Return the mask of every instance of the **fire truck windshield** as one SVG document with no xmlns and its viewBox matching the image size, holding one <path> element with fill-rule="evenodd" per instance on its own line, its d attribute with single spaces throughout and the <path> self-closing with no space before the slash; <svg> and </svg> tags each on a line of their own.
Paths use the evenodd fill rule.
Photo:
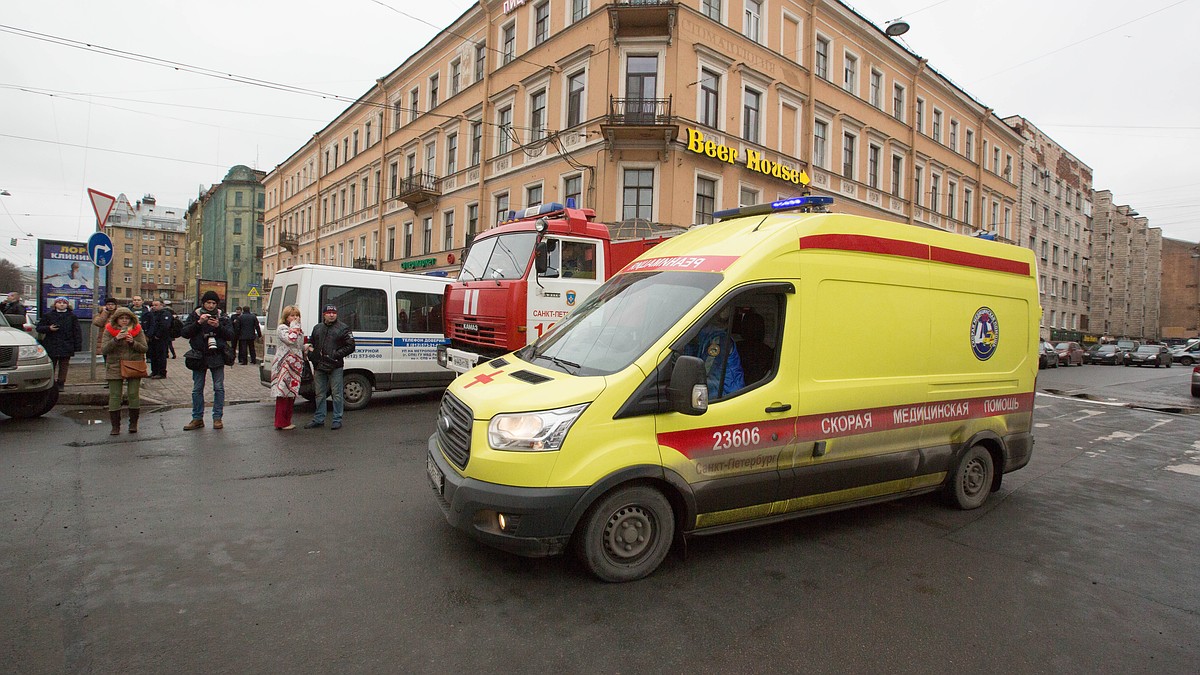
<svg viewBox="0 0 1200 675">
<path fill-rule="evenodd" d="M 480 279 L 510 280 L 523 278 L 531 262 L 537 235 L 533 232 L 519 232 L 478 239 L 473 244 L 463 264 L 459 279 L 464 281 Z"/>
</svg>

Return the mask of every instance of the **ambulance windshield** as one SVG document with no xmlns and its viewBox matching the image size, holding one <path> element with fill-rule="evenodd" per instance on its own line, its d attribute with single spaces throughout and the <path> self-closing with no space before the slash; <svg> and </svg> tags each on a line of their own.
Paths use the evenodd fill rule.
<svg viewBox="0 0 1200 675">
<path fill-rule="evenodd" d="M 604 285 L 583 304 L 535 343 L 517 352 L 517 357 L 575 375 L 606 375 L 622 370 L 640 356 L 701 299 L 720 283 L 722 276 L 716 273 L 666 271 L 619 274 Z"/>
<path fill-rule="evenodd" d="M 537 235 L 533 232 L 519 232 L 479 239 L 472 246 L 468 253 L 459 276 L 459 280 L 466 281 L 482 279 L 489 280 L 518 279 L 523 278 L 532 257 Z"/>
</svg>

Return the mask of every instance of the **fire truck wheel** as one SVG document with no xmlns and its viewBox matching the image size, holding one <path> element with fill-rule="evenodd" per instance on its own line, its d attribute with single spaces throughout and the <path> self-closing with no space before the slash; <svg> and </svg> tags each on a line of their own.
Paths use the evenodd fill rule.
<svg viewBox="0 0 1200 675">
<path fill-rule="evenodd" d="M 609 582 L 621 582 L 637 580 L 651 574 L 663 561 L 670 549 L 674 535 L 674 514 L 670 504 L 659 490 L 646 486 L 632 486 L 619 489 L 609 494 L 591 507 L 581 522 L 576 537 L 576 552 L 581 561 L 596 577 Z"/>
</svg>

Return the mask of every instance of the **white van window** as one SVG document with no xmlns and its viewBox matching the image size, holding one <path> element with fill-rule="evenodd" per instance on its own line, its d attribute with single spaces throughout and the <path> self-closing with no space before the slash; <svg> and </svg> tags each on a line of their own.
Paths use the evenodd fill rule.
<svg viewBox="0 0 1200 675">
<path fill-rule="evenodd" d="M 338 310 L 338 320 L 347 325 L 353 332 L 387 332 L 389 327 L 386 293 L 381 289 L 355 288 L 329 285 L 320 287 L 318 308 L 315 313 L 319 316 L 326 305 L 335 305 Z"/>
<path fill-rule="evenodd" d="M 442 302 L 442 295 L 401 291 L 396 293 L 397 331 L 401 333 L 435 333 L 441 335 L 443 331 L 441 306 Z"/>
<path fill-rule="evenodd" d="M 290 284 L 285 287 L 281 307 L 286 307 L 291 305 L 295 305 L 298 294 L 298 284 Z M 313 316 L 319 316 L 319 309 L 313 312 Z M 308 310 L 302 309 L 303 312 Z"/>
<path fill-rule="evenodd" d="M 273 328 L 278 325 L 279 314 L 283 306 L 282 303 L 283 287 L 276 287 L 272 289 L 268 305 L 267 322 L 267 326 Z"/>
</svg>

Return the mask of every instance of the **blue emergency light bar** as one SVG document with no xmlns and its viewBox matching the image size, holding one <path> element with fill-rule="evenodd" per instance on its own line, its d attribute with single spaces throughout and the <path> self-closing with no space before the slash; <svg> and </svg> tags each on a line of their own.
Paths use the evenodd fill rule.
<svg viewBox="0 0 1200 675">
<path fill-rule="evenodd" d="M 562 211 L 566 208 L 560 203 L 555 202 L 529 207 L 520 212 L 516 211 L 508 211 L 507 216 L 501 223 L 501 224 L 518 220 L 522 220 L 541 216 Z"/>
<path fill-rule="evenodd" d="M 713 214 L 714 218 L 719 220 L 768 214 L 781 211 L 815 212 L 819 213 L 826 212 L 826 208 L 834 202 L 833 196 L 804 196 L 774 201 L 774 202 L 718 211 Z"/>
</svg>

